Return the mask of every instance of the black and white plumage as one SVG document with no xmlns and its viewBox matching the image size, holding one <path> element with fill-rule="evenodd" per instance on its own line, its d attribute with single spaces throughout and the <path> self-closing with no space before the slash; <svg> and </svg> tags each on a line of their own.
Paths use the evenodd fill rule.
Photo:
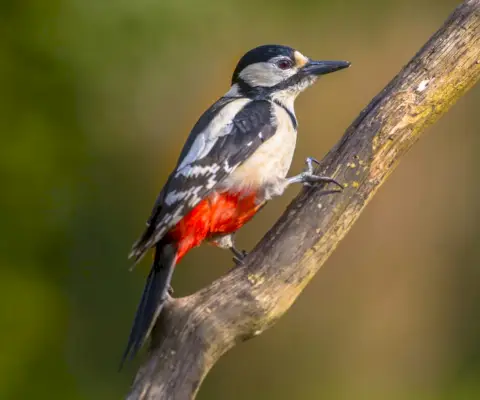
<svg viewBox="0 0 480 400">
<path fill-rule="evenodd" d="M 312 159 L 307 160 L 307 169 L 302 173 L 291 178 L 286 177 L 291 164 L 295 148 L 298 122 L 294 111 L 294 101 L 298 94 L 314 83 L 318 76 L 348 67 L 350 63 L 342 61 L 313 61 L 290 47 L 275 45 L 264 45 L 247 52 L 240 60 L 232 76 L 232 85 L 229 91 L 208 109 L 200 118 L 189 135 L 175 168 L 158 196 L 144 233 L 134 245 L 130 256 L 137 261 L 151 248 L 155 248 L 154 262 L 141 300 L 123 359 L 136 353 L 148 336 L 165 301 L 174 266 L 185 253 L 205 240 L 234 251 L 237 261 L 244 256 L 234 246 L 232 235 L 258 211 L 265 202 L 275 196 L 281 195 L 287 186 L 292 183 L 338 182 L 330 178 L 313 175 Z"/>
<path fill-rule="evenodd" d="M 240 164 L 246 160 L 267 140 L 275 134 L 277 126 L 272 104 L 265 100 L 254 100 L 242 98 L 222 98 L 205 113 L 194 128 L 181 155 L 176 168 L 169 178 L 157 201 L 156 205 L 149 220 L 147 229 L 141 239 L 135 244 L 132 256 L 139 258 L 151 247 L 162 238 L 164 234 L 213 190 L 221 186 L 226 187 L 228 179 Z"/>
<path fill-rule="evenodd" d="M 297 123 L 293 103 L 298 94 L 315 82 L 318 75 L 332 72 L 349 66 L 349 62 L 313 62 L 299 52 L 287 46 L 265 45 L 251 50 L 240 60 L 233 74 L 231 89 L 202 115 L 192 130 L 180 155 L 177 165 L 158 197 L 144 233 L 134 245 L 130 256 L 138 260 L 201 200 L 218 187 L 226 189 L 230 186 L 245 186 L 253 179 L 250 170 L 257 170 L 256 178 L 264 187 L 265 199 L 281 194 L 286 185 L 284 179 L 291 163 L 295 146 Z M 266 162 L 268 166 L 258 167 Z M 240 164 L 245 164 L 237 171 Z M 251 156 L 255 158 L 247 162 Z"/>
</svg>

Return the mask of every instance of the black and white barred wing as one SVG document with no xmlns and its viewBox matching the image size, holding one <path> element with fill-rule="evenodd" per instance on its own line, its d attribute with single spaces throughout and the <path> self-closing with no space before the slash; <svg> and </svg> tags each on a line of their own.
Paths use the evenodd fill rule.
<svg viewBox="0 0 480 400">
<path fill-rule="evenodd" d="M 227 103 L 210 120 L 205 129 L 200 131 L 195 127 L 185 146 L 176 169 L 170 176 L 157 201 L 144 234 L 134 245 L 130 256 L 138 260 L 190 211 L 203 199 L 207 197 L 230 174 L 256 151 L 261 144 L 275 134 L 276 127 L 271 103 L 267 101 L 257 101 L 241 98 Z"/>
</svg>

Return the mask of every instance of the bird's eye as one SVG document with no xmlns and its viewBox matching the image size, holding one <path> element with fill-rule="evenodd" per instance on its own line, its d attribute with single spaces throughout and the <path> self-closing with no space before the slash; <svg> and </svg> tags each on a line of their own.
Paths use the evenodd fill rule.
<svg viewBox="0 0 480 400">
<path fill-rule="evenodd" d="M 281 60 L 280 60 L 276 63 L 277 67 L 283 70 L 285 70 L 291 68 L 293 65 L 292 61 L 291 61 L 287 59 L 283 59 Z"/>
</svg>

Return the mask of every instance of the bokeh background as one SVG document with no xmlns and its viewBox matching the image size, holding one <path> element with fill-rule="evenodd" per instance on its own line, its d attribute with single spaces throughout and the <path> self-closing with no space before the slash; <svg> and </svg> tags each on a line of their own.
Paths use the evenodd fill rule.
<svg viewBox="0 0 480 400">
<path fill-rule="evenodd" d="M 0 399 L 111 399 L 124 397 L 138 365 L 138 359 L 119 373 L 117 369 L 148 269 L 148 260 L 130 274 L 127 251 L 142 230 L 154 200 L 174 163 L 190 128 L 203 111 L 228 89 L 231 72 L 240 56 L 255 45 L 273 42 L 292 45 L 314 58 L 351 60 L 353 68 L 324 78 L 296 102 L 301 131 L 293 171 L 299 171 L 307 154 L 322 158 L 358 113 L 416 52 L 458 4 L 455 0 L 232 1 L 158 0 L 3 0 L 0 4 L 0 231 Z M 480 399 L 480 194 L 478 190 L 480 105 L 479 87 L 473 89 L 416 145 L 368 207 L 354 228 L 285 317 L 260 337 L 239 346 L 222 358 L 207 378 L 197 399 Z M 173 279 L 177 295 L 189 294 L 222 274 L 232 265 L 230 254 L 206 245 L 187 256 Z M 267 206 L 239 235 L 240 246 L 248 249 L 257 242 L 297 192 L 297 188 Z"/>
</svg>

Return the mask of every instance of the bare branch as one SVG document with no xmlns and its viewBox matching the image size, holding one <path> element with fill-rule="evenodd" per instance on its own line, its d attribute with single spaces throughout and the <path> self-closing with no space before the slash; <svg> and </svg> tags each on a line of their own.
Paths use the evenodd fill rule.
<svg viewBox="0 0 480 400">
<path fill-rule="evenodd" d="M 128 398 L 132 400 L 142 399 L 183 400 L 193 399 L 207 373 L 220 357 L 237 343 L 259 334 L 272 325 L 283 315 L 347 233 L 362 211 L 402 157 L 423 134 L 426 127 L 440 118 L 480 77 L 480 0 L 468 0 L 458 7 L 441 28 L 389 84 L 359 115 L 336 146 L 325 157 L 319 169 L 320 174 L 336 177 L 346 185 L 342 193 L 326 193 L 321 186 L 305 190 L 293 201 L 284 214 L 248 257 L 244 267 L 237 267 L 207 287 L 190 296 L 171 300 L 167 305 L 154 330 L 150 352 L 138 373 Z"/>
</svg>

